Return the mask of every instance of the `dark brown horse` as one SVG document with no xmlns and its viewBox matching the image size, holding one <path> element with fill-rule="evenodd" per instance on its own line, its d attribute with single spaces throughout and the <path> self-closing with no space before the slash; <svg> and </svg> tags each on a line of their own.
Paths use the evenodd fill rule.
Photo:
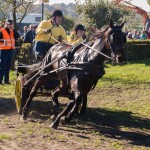
<svg viewBox="0 0 150 150">
<path fill-rule="evenodd" d="M 97 31 L 93 34 L 94 38 L 93 40 L 86 43 L 82 43 L 78 48 L 78 50 L 71 56 L 73 57 L 68 57 L 68 50 L 72 47 L 67 44 L 58 44 L 52 47 L 47 54 L 43 60 L 43 61 L 36 65 L 26 68 L 26 82 L 23 87 L 27 88 L 30 92 L 27 101 L 23 109 L 22 114 L 23 118 L 27 116 L 27 112 L 31 102 L 37 91 L 45 82 L 50 80 L 59 79 L 62 81 L 62 87 L 55 90 L 52 95 L 52 98 L 54 102 L 54 106 L 58 107 L 58 97 L 61 92 L 65 92 L 71 100 L 69 102 L 65 109 L 60 113 L 57 116 L 50 126 L 53 128 L 57 128 L 60 121 L 61 120 L 63 124 L 69 122 L 74 114 L 78 109 L 82 102 L 83 106 L 81 112 L 85 111 L 87 100 L 87 95 L 90 90 L 94 88 L 98 80 L 102 77 L 103 73 L 103 63 L 110 54 L 118 55 L 118 61 L 123 61 L 124 57 L 123 46 L 126 41 L 125 35 L 122 31 L 123 23 L 120 25 L 114 25 L 113 21 L 111 21 L 109 26 L 108 26 L 102 31 Z"/>
</svg>

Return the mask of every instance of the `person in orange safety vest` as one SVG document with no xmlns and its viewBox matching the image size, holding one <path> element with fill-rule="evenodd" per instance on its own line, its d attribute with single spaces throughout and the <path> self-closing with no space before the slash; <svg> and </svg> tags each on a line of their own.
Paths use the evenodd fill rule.
<svg viewBox="0 0 150 150">
<path fill-rule="evenodd" d="M 13 24 L 12 20 L 6 20 L 4 27 L 5 28 L 1 28 L 0 33 L 0 85 L 3 85 L 3 81 L 4 79 L 4 84 L 10 84 L 9 79 L 9 75 L 11 67 L 12 59 L 15 47 L 15 42 L 14 33 L 12 29 L 11 28 L 11 27 Z"/>
</svg>

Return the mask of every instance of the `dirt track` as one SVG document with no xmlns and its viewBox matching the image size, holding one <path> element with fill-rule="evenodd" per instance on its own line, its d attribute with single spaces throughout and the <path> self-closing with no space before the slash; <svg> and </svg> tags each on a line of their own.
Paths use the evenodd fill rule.
<svg viewBox="0 0 150 150">
<path fill-rule="evenodd" d="M 93 108 L 93 104 L 97 106 L 97 103 L 92 103 L 95 102 L 90 100 L 93 99 L 93 95 L 97 94 L 99 91 L 95 90 L 94 93 L 89 95 L 89 108 L 87 109 L 87 113 L 83 116 L 75 116 L 75 120 L 71 121 L 71 123 L 65 127 L 59 126 L 58 130 L 53 130 L 49 127 L 51 122 L 50 117 L 52 114 L 52 105 L 51 101 L 47 101 L 46 98 L 39 98 L 35 100 L 32 104 L 30 113 L 29 118 L 25 123 L 20 120 L 20 116 L 16 112 L 15 103 L 14 99 L 0 98 L 0 136 L 0 150 L 25 150 L 29 149 L 34 150 L 94 150 L 109 150 L 124 149 L 128 150 L 137 148 L 138 149 L 142 148 L 143 145 L 146 150 L 150 147 L 150 119 L 137 117 L 132 116 L 132 112 L 122 111 L 115 111 L 107 109 L 94 106 Z M 119 100 L 114 99 L 117 103 Z M 64 106 L 65 102 L 61 105 Z"/>
<path fill-rule="evenodd" d="M 49 128 L 50 122 L 51 122 L 49 118 L 51 113 L 49 106 L 51 107 L 51 102 L 43 101 L 37 101 L 33 102 L 33 107 L 31 108 L 37 112 L 33 111 L 31 115 L 29 120 L 25 122 L 20 121 L 20 117 L 16 112 L 14 99 L 9 99 L 1 98 L 0 101 L 0 105 L 3 106 L 0 110 L 0 122 L 1 120 L 0 129 L 0 136 L 5 135 L 6 137 L 1 140 L 0 141 L 0 150 L 18 150 L 22 149 L 24 150 L 28 149 L 43 150 L 47 149 L 58 150 L 66 150 L 80 149 L 84 149 L 84 144 L 79 141 L 75 141 L 74 136 L 79 138 L 84 138 L 88 140 L 89 139 L 88 135 L 87 137 L 82 136 L 82 130 L 81 128 L 81 132 L 74 126 L 68 130 L 67 127 L 61 127 L 57 130 L 53 130 Z M 39 106 L 43 106 L 44 110 L 39 110 L 42 108 Z M 86 148 L 89 149 L 94 149 L 92 148 Z"/>
</svg>

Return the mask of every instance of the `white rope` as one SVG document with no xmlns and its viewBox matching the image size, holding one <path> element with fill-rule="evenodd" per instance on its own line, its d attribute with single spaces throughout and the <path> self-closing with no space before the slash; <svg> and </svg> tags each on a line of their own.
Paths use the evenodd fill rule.
<svg viewBox="0 0 150 150">
<path fill-rule="evenodd" d="M 112 60 L 114 59 L 110 57 L 101 52 L 100 52 L 97 50 L 87 45 L 88 44 L 80 43 L 83 45 L 95 51 L 109 59 L 113 59 Z M 55 38 L 53 36 L 49 35 L 52 39 L 59 43 L 62 43 L 60 42 Z M 66 42 L 66 44 L 67 44 L 67 43 Z"/>
<path fill-rule="evenodd" d="M 107 58 L 112 59 L 112 60 L 114 59 L 110 57 L 99 51 L 83 43 L 80 43 L 83 45 L 93 50 L 106 57 Z"/>
</svg>

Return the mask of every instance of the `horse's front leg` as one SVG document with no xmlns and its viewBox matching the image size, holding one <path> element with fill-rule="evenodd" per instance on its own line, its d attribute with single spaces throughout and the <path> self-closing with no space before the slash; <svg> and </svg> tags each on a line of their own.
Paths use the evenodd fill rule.
<svg viewBox="0 0 150 150">
<path fill-rule="evenodd" d="M 84 114 L 86 110 L 87 106 L 87 95 L 86 95 L 82 97 L 82 101 L 80 111 L 79 109 L 79 114 Z"/>
<path fill-rule="evenodd" d="M 57 115 L 58 115 L 59 111 L 59 103 L 58 99 L 60 92 L 60 88 L 59 87 L 52 92 L 51 93 L 51 98 L 53 103 L 53 107 L 54 115 L 51 116 L 51 119 L 54 120 L 55 120 Z"/>
<path fill-rule="evenodd" d="M 65 125 L 67 123 L 71 120 L 75 112 L 76 113 L 78 111 L 80 104 L 81 106 L 82 99 L 82 95 L 81 97 L 78 91 L 77 93 L 76 91 L 75 96 L 74 104 L 70 110 L 71 111 L 68 111 L 67 115 L 61 118 L 61 124 Z"/>
<path fill-rule="evenodd" d="M 44 82 L 40 82 L 40 80 L 36 80 L 32 88 L 26 103 L 23 108 L 22 113 L 22 118 L 23 120 L 26 119 L 28 112 L 28 110 L 31 104 L 32 99 L 34 98 L 37 92 L 37 91 L 42 84 Z"/>
<path fill-rule="evenodd" d="M 61 117 L 64 116 L 69 113 L 69 111 L 73 108 L 75 101 L 74 100 L 70 100 L 70 101 L 64 110 L 59 114 L 55 120 L 55 121 L 52 122 L 50 126 L 52 128 L 56 129 L 58 127 L 60 120 Z"/>
</svg>

